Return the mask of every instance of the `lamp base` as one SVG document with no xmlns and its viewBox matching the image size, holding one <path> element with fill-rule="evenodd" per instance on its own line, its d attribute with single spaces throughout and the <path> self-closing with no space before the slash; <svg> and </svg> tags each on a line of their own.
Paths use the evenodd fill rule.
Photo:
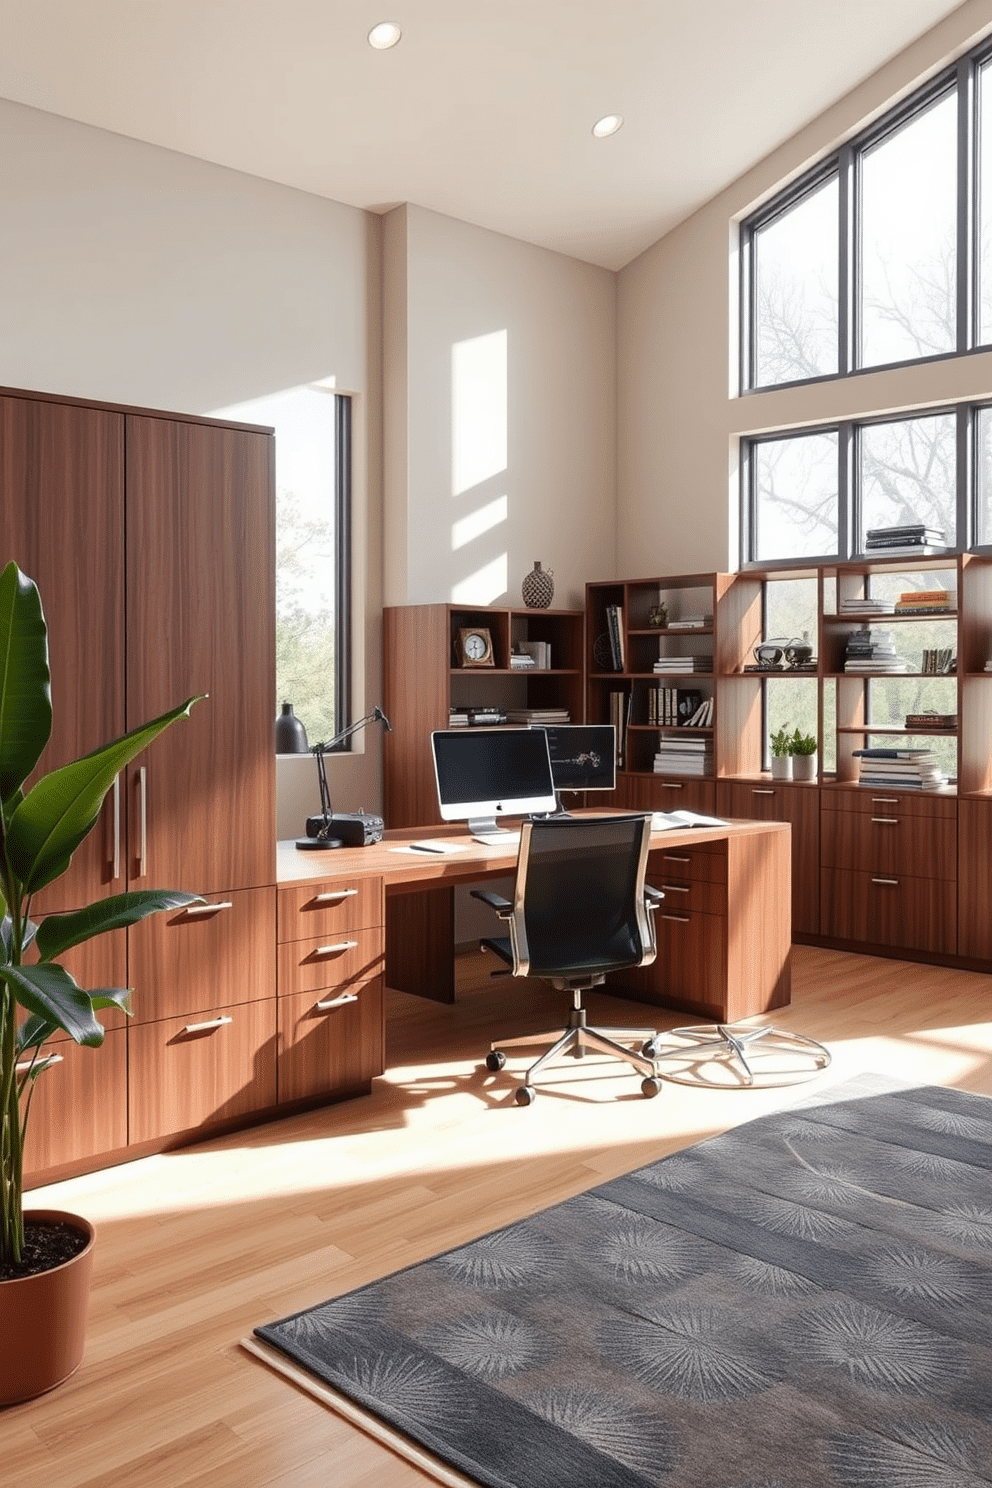
<svg viewBox="0 0 992 1488">
<path fill-rule="evenodd" d="M 346 844 L 339 838 L 307 838 L 297 839 L 295 846 L 299 850 L 324 850 L 341 848 Z"/>
</svg>

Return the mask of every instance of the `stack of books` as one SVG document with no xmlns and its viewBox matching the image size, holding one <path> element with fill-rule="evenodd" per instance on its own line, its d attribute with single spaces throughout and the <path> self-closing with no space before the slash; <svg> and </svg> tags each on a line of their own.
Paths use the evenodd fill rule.
<svg viewBox="0 0 992 1488">
<path fill-rule="evenodd" d="M 845 653 L 844 669 L 845 673 L 878 674 L 902 673 L 909 671 L 908 663 L 896 654 L 891 632 L 864 626 L 849 636 Z"/>
<path fill-rule="evenodd" d="M 713 747 L 711 739 L 697 736 L 690 738 L 661 733 L 653 766 L 654 772 L 662 774 L 704 776 L 711 775 L 713 771 Z"/>
<path fill-rule="evenodd" d="M 505 721 L 516 724 L 557 724 L 570 722 L 570 714 L 568 709 L 559 707 L 537 708 L 524 708 L 508 708 L 504 715 Z"/>
<path fill-rule="evenodd" d="M 713 613 L 695 613 L 670 619 L 667 626 L 668 630 L 703 630 L 713 627 Z"/>
<path fill-rule="evenodd" d="M 449 728 L 462 727 L 467 727 L 469 723 L 469 716 L 467 710 L 456 710 L 452 709 L 449 714 Z"/>
<path fill-rule="evenodd" d="M 506 712 L 494 707 L 469 708 L 466 715 L 469 726 L 480 726 L 484 727 L 502 725 L 508 722 L 508 716 Z"/>
<path fill-rule="evenodd" d="M 683 655 L 659 657 L 652 669 L 657 673 L 668 674 L 709 673 L 713 670 L 713 659 L 712 655 Z"/>
<path fill-rule="evenodd" d="M 942 530 L 930 527 L 923 523 L 918 523 L 869 530 L 866 534 L 865 553 L 876 553 L 881 556 L 922 555 L 946 551 L 946 537 Z"/>
<path fill-rule="evenodd" d="M 517 652 L 513 652 L 510 656 L 510 666 L 511 670 L 522 670 L 536 667 L 536 662 L 534 656 L 525 653 Z"/>
<path fill-rule="evenodd" d="M 551 665 L 551 650 L 550 643 L 545 641 L 532 641 L 526 640 L 518 642 L 517 649 L 518 655 L 511 655 L 511 668 L 515 663 L 527 665 L 528 661 L 540 669 L 549 669 Z"/>
<path fill-rule="evenodd" d="M 956 655 L 953 647 L 924 648 L 922 652 L 922 665 L 921 669 L 924 674 L 948 675 L 954 672 L 956 668 Z"/>
<path fill-rule="evenodd" d="M 859 760 L 859 784 L 876 787 L 922 790 L 936 790 L 946 783 L 947 777 L 938 767 L 936 754 L 926 748 L 878 748 L 855 749 L 854 754 Z"/>
<path fill-rule="evenodd" d="M 944 589 L 918 590 L 903 592 L 894 606 L 895 614 L 941 614 L 953 611 L 956 607 L 956 591 Z"/>
<path fill-rule="evenodd" d="M 893 607 L 890 602 L 870 597 L 863 597 L 859 598 L 841 598 L 839 602 L 839 614 L 887 614 L 892 613 Z"/>
<path fill-rule="evenodd" d="M 956 731 L 958 724 L 958 713 L 940 713 L 935 710 L 928 710 L 923 712 L 908 713 L 905 718 L 905 727 L 909 730 L 939 730 Z"/>
<path fill-rule="evenodd" d="M 705 726 L 712 720 L 713 698 L 706 698 L 700 690 L 685 688 L 655 688 L 648 691 L 648 724 L 666 726 Z"/>
</svg>

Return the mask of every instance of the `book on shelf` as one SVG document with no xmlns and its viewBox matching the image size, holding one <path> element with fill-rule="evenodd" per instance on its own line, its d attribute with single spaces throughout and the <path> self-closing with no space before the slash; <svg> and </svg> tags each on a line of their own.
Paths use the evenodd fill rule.
<svg viewBox="0 0 992 1488">
<path fill-rule="evenodd" d="M 857 598 L 840 598 L 838 612 L 842 614 L 888 614 L 892 612 L 893 607 L 890 602 L 879 599 L 864 597 Z"/>
<path fill-rule="evenodd" d="M 551 665 L 551 648 L 549 642 L 537 640 L 525 640 L 518 643 L 518 650 L 521 658 L 529 658 L 529 663 L 540 669 L 549 669 Z M 511 656 L 511 666 L 519 659 Z M 527 665 L 528 661 L 519 660 L 521 665 Z"/>
<path fill-rule="evenodd" d="M 565 708 L 509 708 L 504 711 L 507 721 L 524 724 L 555 723 L 567 723 L 571 720 L 569 710 Z"/>
<path fill-rule="evenodd" d="M 623 672 L 625 667 L 624 631 L 622 606 L 610 603 L 606 608 L 607 629 L 613 666 L 614 671 Z"/>
<path fill-rule="evenodd" d="M 728 825 L 727 821 L 721 818 L 713 817 L 687 810 L 682 809 L 671 812 L 657 811 L 652 813 L 652 831 L 659 831 L 691 828 L 723 827 Z"/>
<path fill-rule="evenodd" d="M 895 759 L 912 760 L 935 760 L 936 756 L 933 750 L 928 747 L 876 746 L 857 749 L 852 751 L 853 756 L 860 759 L 877 760 L 891 760 Z"/>
<path fill-rule="evenodd" d="M 871 529 L 866 532 L 865 551 L 890 550 L 894 548 L 907 547 L 917 552 L 923 546 L 936 545 L 938 549 L 946 549 L 946 535 L 943 530 L 921 523 L 892 527 Z"/>
<path fill-rule="evenodd" d="M 692 672 L 707 673 L 712 671 L 713 661 L 712 655 L 688 656 L 661 656 L 653 663 L 653 672 L 665 674 L 694 673 Z"/>
<path fill-rule="evenodd" d="M 904 605 L 897 603 L 894 608 L 893 613 L 897 615 L 906 615 L 910 614 L 924 616 L 924 615 L 937 616 L 953 614 L 955 606 L 951 604 L 920 605 L 916 604 Z"/>
<path fill-rule="evenodd" d="M 953 603 L 956 599 L 956 591 L 945 589 L 933 589 L 929 590 L 917 590 L 905 591 L 898 596 L 897 605 L 909 606 L 922 605 L 947 605 Z"/>
<path fill-rule="evenodd" d="M 468 725 L 473 726 L 493 726 L 507 724 L 509 715 L 501 709 L 487 708 L 469 708 L 468 713 Z"/>
<path fill-rule="evenodd" d="M 929 675 L 951 675 L 956 669 L 956 656 L 953 647 L 943 648 L 924 648 L 922 654 L 922 673 Z"/>
<path fill-rule="evenodd" d="M 454 710 L 449 713 L 449 728 L 468 726 L 469 722 L 468 712 L 463 710 Z"/>
<path fill-rule="evenodd" d="M 616 690 L 609 694 L 609 720 L 615 729 L 616 749 L 616 765 L 618 769 L 624 768 L 626 753 L 626 732 L 630 717 L 631 701 L 631 692 Z"/>
<path fill-rule="evenodd" d="M 935 711 L 910 713 L 905 716 L 905 727 L 910 730 L 922 728 L 927 729 L 932 728 L 944 730 L 953 730 L 957 728 L 958 722 L 958 713 L 939 713 Z"/>
<path fill-rule="evenodd" d="M 535 669 L 536 665 L 534 658 L 528 655 L 512 653 L 510 657 L 510 670 L 520 670 Z"/>
<path fill-rule="evenodd" d="M 886 544 L 866 545 L 865 552 L 887 557 L 910 556 L 940 556 L 948 554 L 948 550 L 941 539 L 941 543 L 920 543 L 906 542 Z"/>
</svg>

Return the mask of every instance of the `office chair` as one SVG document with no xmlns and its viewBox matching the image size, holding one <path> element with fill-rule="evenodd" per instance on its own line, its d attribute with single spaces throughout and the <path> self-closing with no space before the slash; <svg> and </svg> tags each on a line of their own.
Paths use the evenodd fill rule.
<svg viewBox="0 0 992 1488">
<path fill-rule="evenodd" d="M 534 1081 L 539 1072 L 561 1055 L 582 1056 L 588 1048 L 628 1062 L 643 1075 L 642 1094 L 654 1097 L 661 1088 L 651 1055 L 658 1034 L 652 1029 L 594 1029 L 587 1025 L 582 993 L 603 983 L 609 972 L 650 964 L 657 954 L 652 912 L 664 895 L 644 882 L 652 820 L 649 814 L 580 818 L 556 817 L 524 822 L 521 831 L 513 902 L 487 890 L 472 890 L 473 896 L 490 905 L 508 925 L 509 936 L 482 939 L 481 948 L 496 954 L 509 967 L 492 975 L 536 976 L 571 994 L 573 1004 L 567 1028 L 494 1041 L 486 1061 L 487 1068 L 499 1072 L 507 1063 L 503 1048 L 545 1043 L 551 1046 L 532 1064 L 514 1096 L 519 1105 L 530 1105 L 536 1097 Z M 642 1043 L 639 1053 L 623 1045 L 620 1040 Z"/>
</svg>

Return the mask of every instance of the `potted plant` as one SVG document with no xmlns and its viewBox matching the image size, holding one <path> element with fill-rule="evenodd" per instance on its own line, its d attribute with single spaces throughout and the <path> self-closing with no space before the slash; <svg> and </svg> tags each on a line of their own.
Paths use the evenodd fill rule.
<svg viewBox="0 0 992 1488">
<path fill-rule="evenodd" d="M 791 748 L 792 736 L 788 734 L 787 728 L 783 726 L 770 735 L 772 778 L 787 780 L 792 778 L 792 753 Z"/>
<path fill-rule="evenodd" d="M 794 779 L 810 781 L 816 779 L 817 767 L 817 740 L 813 734 L 803 734 L 797 726 L 789 742 L 790 753 L 792 757 L 792 774 Z"/>
<path fill-rule="evenodd" d="M 0 937 L 0 1331 L 5 1339 L 0 1356 L 0 1405 L 27 1399 L 61 1382 L 76 1368 L 82 1355 L 93 1230 L 86 1220 L 54 1211 L 23 1211 L 23 1156 L 35 1084 L 55 1060 L 44 1048 L 59 1030 L 81 1044 L 100 1045 L 105 1032 L 95 1013 L 113 1006 L 129 1012 L 129 991 L 119 988 L 82 989 L 58 960 L 66 951 L 98 935 L 137 923 L 152 913 L 200 902 L 198 895 L 166 890 L 131 891 L 35 922 L 30 917 L 32 897 L 65 873 L 73 854 L 96 823 L 103 801 L 119 771 L 173 722 L 188 714 L 197 697 L 81 758 L 52 771 L 25 787 L 48 741 L 52 724 L 47 628 L 37 586 L 11 561 L 0 575 Z"/>
</svg>

